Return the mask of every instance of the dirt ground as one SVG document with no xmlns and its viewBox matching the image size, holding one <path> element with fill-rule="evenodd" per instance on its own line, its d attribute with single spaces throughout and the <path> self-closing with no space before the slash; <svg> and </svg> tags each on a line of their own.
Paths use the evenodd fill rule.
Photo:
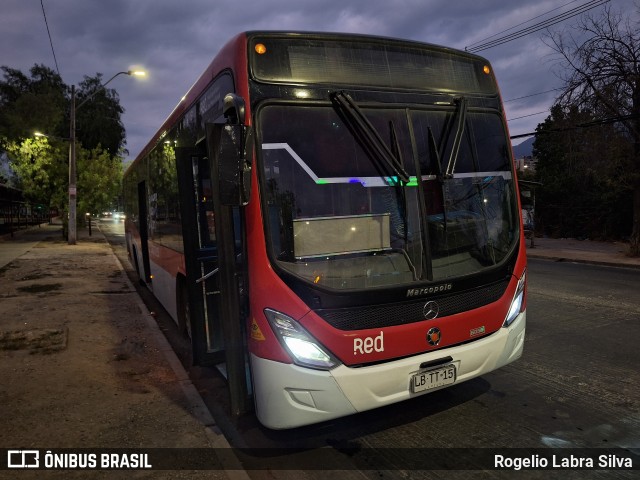
<svg viewBox="0 0 640 480">
<path fill-rule="evenodd" d="M 0 448 L 18 449 L 23 448 L 208 448 L 212 446 L 202 423 L 195 417 L 175 372 L 158 346 L 140 302 L 102 235 L 82 239 L 76 246 L 70 246 L 54 233 L 0 271 Z M 90 472 L 118 479 L 126 473 L 127 478 L 192 478 L 189 472 L 155 472 Z M 0 471 L 0 478 L 69 478 L 69 472 L 20 472 Z M 225 477 L 224 472 L 207 472 L 206 478 Z M 194 478 L 202 478 L 203 472 L 191 472 Z M 81 474 L 78 478 L 89 478 L 86 471 Z"/>
</svg>

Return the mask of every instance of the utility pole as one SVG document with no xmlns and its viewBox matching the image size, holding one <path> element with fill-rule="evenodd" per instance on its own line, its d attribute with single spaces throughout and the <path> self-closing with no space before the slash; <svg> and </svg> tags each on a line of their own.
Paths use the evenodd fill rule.
<svg viewBox="0 0 640 480">
<path fill-rule="evenodd" d="M 76 218 L 76 199 L 77 195 L 76 180 L 76 155 L 75 136 L 76 126 L 75 85 L 71 85 L 71 92 L 70 127 L 69 165 L 69 185 L 68 189 L 69 201 L 68 236 L 68 245 L 75 245 L 77 237 Z"/>
<path fill-rule="evenodd" d="M 68 191 L 69 199 L 68 240 L 68 245 L 76 245 L 77 233 L 76 218 L 77 214 L 76 201 L 77 194 L 76 179 L 76 146 L 75 142 L 76 134 L 76 109 L 81 107 L 91 99 L 109 83 L 118 76 L 123 74 L 127 75 L 144 76 L 147 74 L 143 71 L 134 71 L 130 70 L 117 73 L 104 83 L 99 86 L 93 93 L 86 98 L 76 107 L 75 85 L 71 86 L 70 135 L 69 160 L 69 187 Z"/>
</svg>

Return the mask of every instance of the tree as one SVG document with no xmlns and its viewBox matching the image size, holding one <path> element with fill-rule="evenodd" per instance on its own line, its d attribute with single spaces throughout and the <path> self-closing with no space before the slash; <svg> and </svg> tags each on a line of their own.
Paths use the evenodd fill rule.
<svg viewBox="0 0 640 480">
<path fill-rule="evenodd" d="M 633 212 L 630 242 L 630 253 L 635 256 L 640 255 L 640 29 L 638 23 L 633 24 L 629 16 L 606 6 L 600 16 L 585 15 L 572 32 L 557 33 L 551 36 L 550 46 L 559 54 L 566 72 L 563 76 L 565 87 L 560 99 L 561 104 L 565 106 L 576 106 L 582 110 L 587 110 L 599 116 L 617 119 L 631 147 L 628 160 L 629 167 L 618 177 L 619 181 L 628 183 L 632 191 L 632 204 Z M 640 12 L 640 5 L 636 4 L 636 9 Z"/>
<path fill-rule="evenodd" d="M 82 149 L 77 152 L 78 180 L 77 186 L 79 195 L 78 210 L 82 216 L 83 212 L 95 213 L 104 211 L 110 208 L 114 199 L 118 196 L 121 186 L 122 170 L 122 162 L 119 157 L 110 155 L 108 151 L 99 147 L 90 150 Z"/>
<path fill-rule="evenodd" d="M 34 131 L 40 131 L 59 136 L 66 136 L 69 132 L 62 129 L 64 120 L 65 108 L 68 104 L 65 94 L 66 87 L 57 73 L 42 65 L 34 65 L 30 71 L 30 78 L 18 70 L 12 69 L 5 66 L 1 67 L 5 78 L 0 84 L 0 141 L 15 141 L 22 138 L 28 138 L 33 136 Z"/>
<path fill-rule="evenodd" d="M 12 169 L 18 176 L 18 184 L 28 199 L 63 209 L 68 199 L 68 142 L 70 115 L 70 88 L 65 85 L 57 73 L 42 65 L 35 65 L 28 76 L 18 70 L 3 66 L 4 80 L 0 80 L 0 146 L 7 154 Z M 120 117 L 123 111 L 115 90 L 103 88 L 101 82 L 102 77 L 99 73 L 94 77 L 86 77 L 77 90 L 76 106 L 88 99 L 80 108 L 76 107 L 77 138 L 78 204 L 80 211 L 103 211 L 117 195 L 122 173 L 122 153 L 125 142 L 125 132 Z M 46 133 L 49 138 L 34 138 L 34 131 Z"/>
<path fill-rule="evenodd" d="M 124 111 L 119 102 L 117 90 L 102 88 L 102 74 L 97 73 L 95 77 L 89 77 L 85 76 L 83 81 L 79 84 L 76 94 L 76 105 L 80 105 L 86 99 L 90 99 L 76 110 L 77 136 L 83 147 L 92 150 L 100 146 L 113 155 L 118 155 L 125 146 L 125 130 L 120 118 Z"/>
<path fill-rule="evenodd" d="M 537 160 L 536 179 L 543 184 L 537 191 L 537 212 L 538 228 L 550 235 L 609 239 L 629 237 L 632 214 L 631 209 L 632 191 L 630 185 L 620 180 L 627 169 L 631 150 L 627 137 L 613 124 L 602 124 L 594 119 L 593 114 L 576 106 L 566 107 L 556 104 L 551 108 L 551 114 L 537 129 L 534 151 Z"/>
<path fill-rule="evenodd" d="M 23 190 L 31 201 L 57 207 L 62 209 L 68 200 L 67 188 L 68 184 L 68 145 L 61 140 L 42 138 L 28 138 L 18 143 L 13 142 L 7 145 L 7 150 L 11 158 L 11 165 L 19 179 L 18 187 Z M 92 150 L 77 148 L 77 163 L 78 171 L 77 186 L 79 195 L 78 212 L 100 212 L 109 208 L 119 192 L 122 175 L 122 163 L 120 157 L 111 155 L 104 149 L 97 147 Z"/>
<path fill-rule="evenodd" d="M 6 152 L 11 169 L 16 175 L 16 186 L 23 190 L 25 197 L 29 200 L 47 205 L 62 206 L 61 204 L 51 203 L 57 188 L 61 185 L 64 178 L 64 169 L 61 165 L 66 165 L 64 147 L 60 142 L 49 143 L 46 139 L 34 138 L 35 131 L 46 132 L 53 135 L 61 135 L 67 101 L 65 97 L 65 86 L 57 73 L 43 65 L 35 65 L 30 69 L 30 78 L 18 70 L 3 66 L 4 81 L 0 81 L 0 148 Z"/>
<path fill-rule="evenodd" d="M 67 171 L 65 158 L 67 154 L 66 146 L 58 141 L 50 142 L 45 138 L 31 137 L 18 142 L 14 141 L 7 143 L 5 147 L 10 159 L 10 165 L 18 177 L 18 186 L 29 200 L 48 205 L 61 206 L 61 203 L 53 202 L 54 198 L 60 198 L 60 194 L 66 186 L 65 176 Z"/>
</svg>

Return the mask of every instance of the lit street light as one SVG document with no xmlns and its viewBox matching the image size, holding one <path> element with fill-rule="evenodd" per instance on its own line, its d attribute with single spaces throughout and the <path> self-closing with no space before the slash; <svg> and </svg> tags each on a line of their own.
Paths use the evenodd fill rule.
<svg viewBox="0 0 640 480">
<path fill-rule="evenodd" d="M 34 134 L 35 137 L 42 138 L 51 138 L 64 141 L 69 141 L 69 138 L 64 137 L 60 137 L 43 133 L 38 131 L 35 131 Z"/>
<path fill-rule="evenodd" d="M 68 189 L 69 201 L 68 240 L 68 245 L 75 245 L 77 237 L 76 216 L 76 198 L 77 194 L 76 179 L 76 153 L 75 144 L 76 110 L 81 107 L 92 98 L 109 83 L 118 76 L 124 74 L 138 76 L 144 76 L 147 74 L 142 71 L 133 71 L 129 70 L 116 73 L 77 106 L 75 104 L 75 85 L 71 86 L 70 130 L 69 165 L 69 185 Z"/>
</svg>

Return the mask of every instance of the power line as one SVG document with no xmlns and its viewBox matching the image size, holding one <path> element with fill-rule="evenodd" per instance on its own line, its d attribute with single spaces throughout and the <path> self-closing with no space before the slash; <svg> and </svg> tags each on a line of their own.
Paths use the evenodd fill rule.
<svg viewBox="0 0 640 480">
<path fill-rule="evenodd" d="M 520 119 L 534 116 L 547 113 L 550 111 L 548 110 L 544 110 L 546 111 L 539 112 L 521 116 L 508 119 L 507 121 L 511 121 Z"/>
<path fill-rule="evenodd" d="M 535 136 L 539 133 L 535 132 L 531 132 L 529 133 L 514 135 L 513 135 L 509 137 L 511 140 L 516 139 L 528 137 L 533 136 Z"/>
<path fill-rule="evenodd" d="M 528 23 L 533 20 L 540 18 L 552 12 L 563 8 L 570 4 L 574 3 L 579 0 L 572 0 L 572 1 L 561 6 L 555 8 L 537 16 L 530 19 L 508 28 L 502 31 L 480 40 L 470 45 L 468 48 L 490 39 L 514 29 L 518 27 Z"/>
<path fill-rule="evenodd" d="M 45 11 L 44 4 L 44 0 L 40 0 L 41 5 L 44 19 L 49 39 L 52 52 L 57 73 L 61 77 L 55 52 L 52 40 Z"/>
<path fill-rule="evenodd" d="M 570 131 L 604 125 L 619 122 L 623 122 L 640 118 L 640 114 L 627 114 L 629 115 L 624 115 L 594 120 L 574 125 L 570 127 L 556 128 L 540 131 L 510 136 L 510 139 L 515 139 L 539 135 Z"/>
<path fill-rule="evenodd" d="M 558 87 L 560 88 L 556 88 L 548 90 L 527 95 L 514 98 L 506 100 L 503 100 L 503 103 L 505 103 L 523 99 L 544 94 L 562 90 L 565 89 L 562 87 Z"/>
<path fill-rule="evenodd" d="M 592 0 L 584 4 L 570 10 L 533 25 L 483 44 L 472 44 L 472 46 L 466 48 L 467 51 L 474 52 L 485 50 L 522 37 L 575 16 L 602 5 L 611 0 Z"/>
<path fill-rule="evenodd" d="M 520 30 L 488 42 L 474 46 L 465 48 L 470 52 L 479 52 L 508 42 L 538 31 L 588 11 L 609 2 L 611 0 L 592 0 L 582 5 L 560 14 L 526 28 Z"/>
<path fill-rule="evenodd" d="M 611 0 L 592 0 L 582 5 L 574 8 L 564 13 L 555 16 L 526 28 L 517 31 L 482 44 L 475 44 L 471 46 L 465 47 L 465 50 L 474 53 L 489 49 L 494 47 L 514 40 L 556 24 L 573 17 L 586 12 L 594 8 L 601 6 Z"/>
</svg>

